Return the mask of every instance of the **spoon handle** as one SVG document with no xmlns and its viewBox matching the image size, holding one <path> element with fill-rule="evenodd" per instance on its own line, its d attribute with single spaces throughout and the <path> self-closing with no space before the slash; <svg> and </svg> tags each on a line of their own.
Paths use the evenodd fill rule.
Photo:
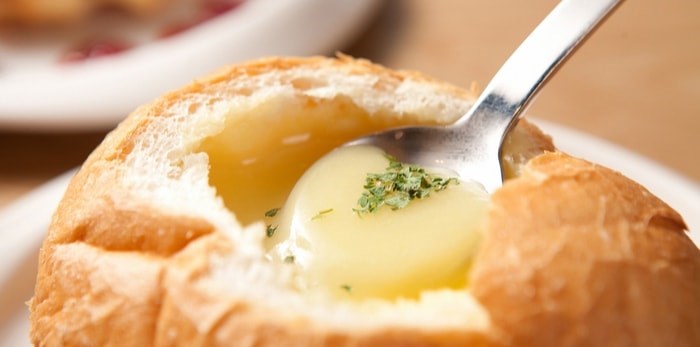
<svg viewBox="0 0 700 347">
<path fill-rule="evenodd" d="M 503 140 L 520 113 L 552 73 L 574 49 L 622 0 L 564 0 L 559 3 L 515 51 L 496 74 L 479 97 L 472 108 L 455 124 L 455 128 L 487 129 L 488 133 L 483 135 L 488 142 L 498 146 L 499 150 Z"/>
</svg>

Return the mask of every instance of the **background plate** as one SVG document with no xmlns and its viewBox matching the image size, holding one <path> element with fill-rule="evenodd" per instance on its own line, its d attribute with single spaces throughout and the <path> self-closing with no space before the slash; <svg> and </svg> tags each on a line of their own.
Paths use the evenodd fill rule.
<svg viewBox="0 0 700 347">
<path fill-rule="evenodd" d="M 24 302 L 32 296 L 36 272 L 38 250 L 43 239 L 52 213 L 74 172 L 68 172 L 37 189 L 0 212 L 0 303 L 0 346 L 28 346 L 28 313 Z M 571 154 L 615 169 L 645 185 L 650 191 L 663 199 L 683 215 L 691 231 L 690 235 L 696 244 L 700 245 L 700 190 L 697 185 L 678 174 L 630 151 L 574 130 L 555 124 L 538 120 L 534 120 L 543 130 L 551 135 L 560 149 Z"/>
<path fill-rule="evenodd" d="M 57 49 L 66 49 L 49 42 L 44 49 L 19 48 L 0 41 L 0 128 L 24 130 L 80 130 L 109 129 L 138 106 L 177 86 L 184 85 L 198 76 L 202 76 L 224 65 L 268 55 L 304 56 L 316 54 L 328 54 L 345 45 L 369 23 L 382 1 L 371 0 L 247 0 L 236 9 L 170 38 L 150 42 L 120 54 L 73 64 L 55 64 Z M 137 38 L 152 29 L 145 25 L 129 32 L 129 37 Z M 119 27 L 119 23 L 105 22 L 100 25 Z"/>
</svg>

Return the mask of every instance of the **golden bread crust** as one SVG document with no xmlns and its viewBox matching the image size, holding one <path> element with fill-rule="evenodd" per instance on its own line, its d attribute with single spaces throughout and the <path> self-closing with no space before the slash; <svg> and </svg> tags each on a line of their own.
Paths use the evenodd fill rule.
<svg viewBox="0 0 700 347">
<path fill-rule="evenodd" d="M 40 259 L 38 282 L 31 304 L 33 324 L 31 338 L 35 345 L 46 346 L 123 346 L 146 346 L 152 343 L 162 296 L 160 281 L 164 265 L 161 260 L 133 252 L 107 252 L 83 243 L 68 243 L 43 250 Z"/>
<path fill-rule="evenodd" d="M 35 295 L 30 302 L 31 338 L 35 345 L 225 346 L 467 346 L 582 346 L 586 345 L 687 346 L 700 344 L 700 309 L 700 285 L 700 252 L 683 232 L 681 216 L 637 184 L 609 170 L 559 153 L 540 154 L 520 172 L 519 165 L 543 150 L 554 151 L 550 138 L 523 119 L 517 127 L 515 135 L 534 139 L 526 155 L 510 158 L 519 177 L 509 182 L 494 195 L 488 235 L 475 264 L 471 281 L 474 294 L 491 316 L 492 324 L 487 330 L 413 329 L 390 326 L 368 331 L 341 330 L 307 318 L 280 317 L 279 312 L 232 294 L 214 275 L 218 263 L 241 252 L 227 234 L 208 219 L 175 212 L 148 201 L 130 187 L 126 178 L 134 166 L 129 161 L 144 137 L 158 137 L 150 126 L 163 118 L 192 115 L 220 100 L 252 93 L 231 81 L 298 68 L 341 70 L 345 76 L 375 75 L 374 90 L 390 90 L 406 79 L 430 86 L 453 99 L 473 100 L 474 94 L 414 72 L 394 71 L 364 61 L 342 56 L 335 58 L 270 58 L 225 68 L 136 110 L 93 152 L 72 181 L 59 206 L 41 250 Z M 298 89 L 307 88 L 303 81 L 289 81 Z M 183 104 L 189 114 L 181 115 Z"/>
<path fill-rule="evenodd" d="M 473 293 L 489 310 L 494 324 L 510 334 L 509 346 L 700 346 L 700 310 L 687 308 L 700 306 L 700 259 L 697 248 L 684 233 L 685 225 L 678 213 L 640 186 L 616 172 L 561 153 L 548 153 L 530 160 L 520 177 L 509 182 L 493 196 L 494 203 L 489 216 L 490 227 L 472 273 Z"/>
</svg>

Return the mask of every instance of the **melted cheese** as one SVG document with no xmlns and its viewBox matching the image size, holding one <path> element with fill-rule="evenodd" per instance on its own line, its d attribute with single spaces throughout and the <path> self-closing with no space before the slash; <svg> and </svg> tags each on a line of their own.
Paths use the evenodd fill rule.
<svg viewBox="0 0 700 347">
<path fill-rule="evenodd" d="M 454 185 L 425 199 L 412 201 L 407 207 L 394 211 L 385 206 L 375 212 L 359 215 L 353 211 L 362 192 L 367 172 L 384 172 L 388 162 L 382 151 L 374 147 L 358 146 L 338 149 L 315 163 L 299 180 L 275 221 L 280 226 L 268 241 L 272 256 L 280 261 L 291 260 L 299 267 L 302 279 L 309 288 L 325 288 L 339 295 L 356 298 L 375 297 L 389 298 L 417 296 L 422 290 L 442 288 L 465 288 L 468 270 L 479 243 L 489 197 L 479 184 L 465 182 Z"/>
</svg>

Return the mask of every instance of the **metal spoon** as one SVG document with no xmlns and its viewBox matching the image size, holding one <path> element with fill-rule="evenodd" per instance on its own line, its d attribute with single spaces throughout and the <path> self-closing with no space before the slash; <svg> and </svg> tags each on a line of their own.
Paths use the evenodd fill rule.
<svg viewBox="0 0 700 347">
<path fill-rule="evenodd" d="M 438 166 L 454 170 L 464 179 L 471 179 L 480 183 L 491 193 L 502 185 L 503 175 L 500 161 L 501 147 L 505 136 L 514 125 L 524 108 L 552 73 L 564 60 L 621 0 L 564 0 L 559 3 L 510 57 L 496 74 L 470 110 L 455 123 L 445 127 L 406 127 L 392 129 L 354 140 L 345 145 L 370 145 L 378 147 L 402 161 L 432 167 Z"/>
</svg>

